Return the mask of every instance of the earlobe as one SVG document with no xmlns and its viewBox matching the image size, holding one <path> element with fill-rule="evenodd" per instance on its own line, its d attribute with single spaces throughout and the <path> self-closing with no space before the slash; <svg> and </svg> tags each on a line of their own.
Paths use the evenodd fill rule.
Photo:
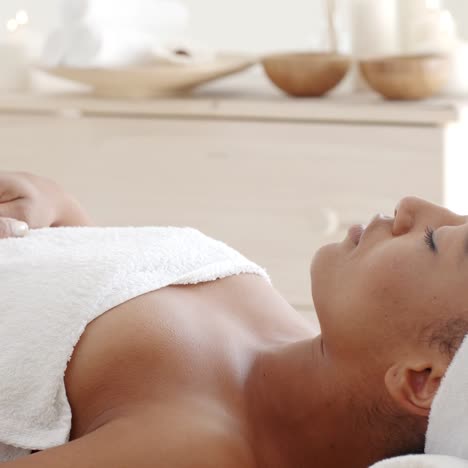
<svg viewBox="0 0 468 468">
<path fill-rule="evenodd" d="M 420 363 L 417 365 L 411 365 L 400 363 L 394 365 L 387 370 L 385 377 L 385 384 L 390 395 L 397 404 L 408 413 L 425 417 L 429 416 L 429 414 L 433 399 L 439 387 L 443 372 L 435 366 L 433 366 L 429 363 Z"/>
</svg>

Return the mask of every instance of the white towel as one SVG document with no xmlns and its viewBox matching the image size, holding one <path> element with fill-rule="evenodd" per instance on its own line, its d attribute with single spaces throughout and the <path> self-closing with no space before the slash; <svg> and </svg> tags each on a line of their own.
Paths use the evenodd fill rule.
<svg viewBox="0 0 468 468">
<path fill-rule="evenodd" d="M 429 454 L 441 454 L 459 457 L 468 460 L 468 338 L 467 336 L 457 352 L 442 381 L 433 402 L 429 419 L 429 424 L 426 436 L 426 443 L 425 452 Z"/>
<path fill-rule="evenodd" d="M 72 27 L 58 29 L 49 34 L 42 52 L 42 63 L 49 67 L 63 66 L 81 68 L 119 68 L 137 66 L 162 64 L 183 65 L 191 65 L 208 63 L 214 60 L 215 54 L 211 51 L 190 41 L 182 39 L 173 39 L 164 41 L 144 32 L 128 29 L 104 27 L 89 23 L 79 23 Z M 185 51 L 184 55 L 178 52 Z"/>
<path fill-rule="evenodd" d="M 442 380 L 438 391 L 432 404 L 426 436 L 425 455 L 418 455 L 402 457 L 386 460 L 376 464 L 371 468 L 468 468 L 468 336 L 467 336 L 455 356 Z"/>
<path fill-rule="evenodd" d="M 49 67 L 62 66 L 88 68 L 115 68 L 129 66 L 150 64 L 162 60 L 178 62 L 177 56 L 168 44 L 181 41 L 186 32 L 189 15 L 187 8 L 177 0 L 133 0 L 129 1 L 119 0 L 62 0 L 62 25 L 48 35 L 42 54 L 42 63 Z M 196 55 L 193 49 L 192 55 Z"/>
<path fill-rule="evenodd" d="M 66 443 L 71 427 L 71 410 L 65 393 L 64 374 L 74 348 L 87 325 L 100 315 L 116 306 L 137 296 L 171 285 L 195 284 L 244 273 L 258 274 L 268 279 L 265 271 L 226 245 L 189 228 L 57 228 L 32 231 L 26 238 L 0 240 L 0 295 L 1 299 L 0 326 L 0 462 L 12 457 L 12 447 L 31 450 L 45 449 Z"/>
<path fill-rule="evenodd" d="M 63 0 L 61 9 L 63 24 L 67 28 L 73 26 L 77 23 L 85 23 L 89 22 L 103 26 L 120 27 L 148 33 L 163 39 L 185 34 L 189 19 L 189 12 L 185 5 L 176 0 Z"/>
<path fill-rule="evenodd" d="M 399 457 L 382 461 L 372 466 L 371 468 L 468 468 L 468 462 L 457 458 L 445 456 L 431 455 L 411 455 L 409 456 Z"/>
<path fill-rule="evenodd" d="M 47 40 L 43 51 L 42 60 L 46 66 L 64 66 L 82 68 L 115 68 L 149 64 L 154 60 L 160 47 L 158 40 L 146 33 L 136 31 L 97 27 L 91 24 L 79 24 L 69 29 L 62 28 L 51 33 Z"/>
<path fill-rule="evenodd" d="M 22 457 L 30 454 L 32 450 L 18 448 L 16 447 L 10 446 L 0 443 L 0 463 L 15 460 Z"/>
</svg>

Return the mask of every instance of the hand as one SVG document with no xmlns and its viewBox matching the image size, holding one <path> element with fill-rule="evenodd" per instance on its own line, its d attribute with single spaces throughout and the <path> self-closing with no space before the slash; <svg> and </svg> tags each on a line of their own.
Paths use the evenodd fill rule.
<svg viewBox="0 0 468 468">
<path fill-rule="evenodd" d="M 68 195 L 54 182 L 45 178 L 25 173 L 0 172 L 0 238 L 9 237 L 20 237 L 25 235 L 29 228 L 39 228 L 64 225 L 88 224 L 86 216 L 79 205 L 72 197 Z"/>
<path fill-rule="evenodd" d="M 28 224 L 24 222 L 9 218 L 0 218 L 0 239 L 4 238 L 13 237 L 24 237 L 28 233 L 29 229 Z"/>
</svg>

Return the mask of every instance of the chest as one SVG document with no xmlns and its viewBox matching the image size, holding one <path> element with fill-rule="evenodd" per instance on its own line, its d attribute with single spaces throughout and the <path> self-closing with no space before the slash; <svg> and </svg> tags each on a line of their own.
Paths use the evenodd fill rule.
<svg viewBox="0 0 468 468">
<path fill-rule="evenodd" d="M 113 309 L 90 324 L 81 340 L 80 345 L 95 348 L 92 353 L 95 357 L 102 352 L 109 360 L 119 355 L 122 360 L 134 360 L 138 355 L 139 367 L 143 362 L 155 371 L 173 373 L 179 368 L 187 373 L 190 367 L 198 372 L 203 368 L 218 368 L 223 365 L 226 369 L 235 366 L 241 355 L 249 355 L 252 349 L 260 348 L 278 340 L 308 338 L 314 331 L 309 321 L 296 311 L 262 278 L 255 275 L 238 275 L 215 281 L 189 286 L 172 286 L 140 296 Z"/>
<path fill-rule="evenodd" d="M 74 412 L 74 434 L 79 433 L 88 426 L 94 415 L 108 411 L 112 408 L 152 401 L 171 401 L 175 398 L 190 398 L 202 395 L 228 406 L 236 405 L 254 359 L 261 350 L 277 341 L 296 340 L 310 335 L 312 331 L 308 321 L 291 309 L 266 281 L 253 275 L 243 275 L 196 286 L 166 288 L 137 298 L 111 310 L 89 325 L 75 350 L 66 375 L 67 394 Z"/>
</svg>

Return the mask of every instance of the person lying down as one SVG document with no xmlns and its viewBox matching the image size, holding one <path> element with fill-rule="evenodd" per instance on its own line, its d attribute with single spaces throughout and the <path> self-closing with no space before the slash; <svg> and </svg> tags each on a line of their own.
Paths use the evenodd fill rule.
<svg viewBox="0 0 468 468">
<path fill-rule="evenodd" d="M 367 227 L 353 226 L 342 242 L 324 246 L 315 254 L 310 271 L 314 301 L 321 329 L 291 307 L 272 286 L 264 270 L 224 244 L 189 228 L 90 228 L 88 218 L 77 202 L 49 180 L 23 173 L 0 174 L 0 227 L 3 238 L 0 242 L 0 344 L 0 460 L 5 468 L 275 467 L 362 468 L 384 458 L 423 451 L 431 406 L 446 370 L 468 331 L 468 263 L 467 255 L 468 219 L 413 196 L 400 200 L 393 217 L 375 216 Z"/>
</svg>

